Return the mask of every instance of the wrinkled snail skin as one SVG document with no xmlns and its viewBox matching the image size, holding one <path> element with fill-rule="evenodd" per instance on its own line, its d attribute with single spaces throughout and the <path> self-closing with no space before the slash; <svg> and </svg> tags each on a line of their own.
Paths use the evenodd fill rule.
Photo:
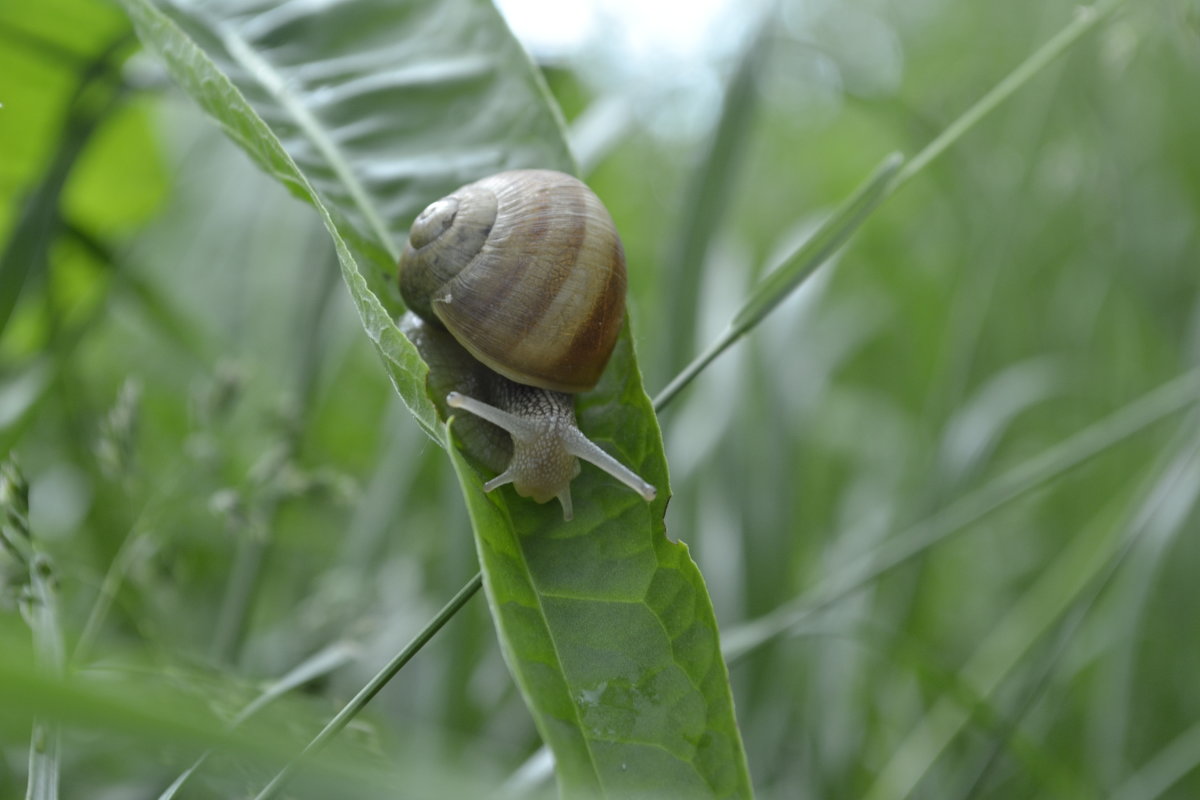
<svg viewBox="0 0 1200 800">
<path fill-rule="evenodd" d="M 400 262 L 400 290 L 408 306 L 424 323 L 406 317 L 403 327 L 431 366 L 431 390 L 437 395 L 446 390 L 446 406 L 468 412 L 511 435 L 511 458 L 488 430 L 475 431 L 465 447 L 500 474 L 484 485 L 486 492 L 511 482 L 518 493 L 541 503 L 558 497 L 567 520 L 573 517 L 569 483 L 580 472 L 579 457 L 596 465 L 650 501 L 656 495 L 653 487 L 585 437 L 576 425 L 573 394 L 594 389 L 614 348 L 624 315 L 625 263 L 622 245 L 607 210 L 591 190 L 570 175 L 546 170 L 523 170 L 500 173 L 464 187 L 428 206 L 414 222 Z M 444 341 L 451 336 L 460 348 L 458 355 Z"/>
</svg>

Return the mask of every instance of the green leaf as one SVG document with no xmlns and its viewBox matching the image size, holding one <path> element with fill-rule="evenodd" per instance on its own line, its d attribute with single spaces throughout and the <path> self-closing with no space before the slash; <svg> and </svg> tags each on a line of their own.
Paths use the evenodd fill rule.
<svg viewBox="0 0 1200 800">
<path fill-rule="evenodd" d="M 30 565 L 30 593 L 24 605 L 25 614 L 31 628 L 40 668 L 53 676 L 62 674 L 65 662 L 63 637 L 60 625 L 55 571 L 46 555 L 36 553 Z M 59 727 L 56 723 L 35 719 L 29 754 L 29 779 L 27 789 L 27 800 L 57 800 L 60 769 L 60 742 Z"/>
<path fill-rule="evenodd" d="M 69 176 L 95 133 L 117 106 L 121 95 L 111 79 L 129 37 L 118 28 L 121 20 L 106 10 L 91 19 L 106 38 L 58 35 L 60 14 L 75 9 L 57 2 L 16 22 L 0 11 L 0 74 L 13 77 L 14 90 L 5 89 L 0 108 L 0 152 L 7 153 L 0 171 L 0 268 L 0 333 L 5 330 L 27 284 L 39 279 L 49 263 L 51 246 L 61 225 L 60 202 Z M 70 61 L 78 73 L 64 76 L 60 61 Z"/>
<path fill-rule="evenodd" d="M 386 299 L 393 283 L 394 263 L 410 220 L 432 200 L 477 177 L 510 168 L 536 166 L 574 170 L 558 118 L 547 104 L 544 86 L 490 4 L 474 0 L 393 3 L 345 0 L 314 6 L 228 0 L 215 4 L 163 6 L 259 115 L 336 222 L 340 236 L 351 246 L 373 290 Z M 241 145 L 288 186 L 306 196 L 291 174 L 279 172 L 257 137 L 216 113 Z"/>
<path fill-rule="evenodd" d="M 0 464 L 0 542 L 8 553 L 26 566 L 25 589 L 21 594 L 20 608 L 31 630 L 38 669 L 56 677 L 64 672 L 65 654 L 60 618 L 56 570 L 50 558 L 42 552 L 29 527 L 29 486 L 18 464 L 10 457 Z M 34 720 L 28 763 L 27 800 L 57 800 L 60 768 L 60 738 L 58 725 L 40 718 Z"/>
<path fill-rule="evenodd" d="M 667 472 L 657 425 L 641 384 L 626 330 L 598 391 L 579 405 L 580 425 L 599 443 L 659 488 L 658 499 L 649 505 L 590 467 L 573 483 L 577 519 L 563 524 L 559 507 L 522 503 L 508 486 L 493 494 L 482 493 L 482 478 L 456 450 L 454 463 L 467 492 L 488 600 L 500 631 L 504 655 L 532 709 L 540 732 L 555 755 L 561 789 L 566 796 L 749 797 L 751 793 L 713 610 L 702 578 L 685 545 L 667 540 L 662 519 L 667 499 Z"/>
<path fill-rule="evenodd" d="M 99 131 L 73 170 L 63 196 L 65 216 L 73 223 L 108 235 L 143 223 L 159 210 L 166 192 L 168 176 L 158 152 L 156 132 L 149 102 L 141 102 L 123 106 Z"/>
<path fill-rule="evenodd" d="M 393 323 L 392 257 L 404 226 L 425 204 L 472 178 L 502 169 L 533 165 L 572 170 L 559 122 L 539 77 L 492 7 L 478 0 L 392 4 L 345 0 L 312 7 L 263 5 L 260 11 L 226 3 L 168 17 L 147 0 L 121 0 L 144 41 L 159 52 L 174 77 L 263 168 L 317 208 L 338 249 L 342 270 L 368 335 L 379 347 L 399 393 L 433 438 L 448 441 L 424 388 L 427 368 Z M 685 546 L 667 541 L 662 520 L 669 488 L 660 432 L 639 376 L 627 324 L 603 382 L 577 404 L 583 431 L 659 487 L 659 499 L 651 505 L 588 466 L 572 487 L 577 518 L 567 526 L 557 505 L 536 506 L 507 488 L 485 496 L 478 473 L 454 453 L 475 526 L 486 587 L 506 657 L 542 734 L 555 754 L 565 795 L 749 797 L 750 786 L 710 600 Z"/>
<path fill-rule="evenodd" d="M 131 18 L 142 41 L 159 53 L 173 78 L 224 128 L 225 132 L 247 152 L 257 164 L 315 207 L 333 240 L 344 278 L 367 334 L 382 357 L 397 392 L 425 430 L 438 442 L 442 441 L 435 408 L 423 390 L 427 368 L 406 338 L 402 335 L 359 269 L 358 261 L 366 255 L 382 270 L 381 253 L 385 251 L 383 241 L 369 241 L 349 223 L 347 209 L 331 208 L 289 154 L 278 137 L 221 68 L 197 45 L 197 39 L 211 43 L 217 35 L 193 19 L 188 33 L 147 0 L 122 0 L 122 5 Z M 279 115 L 286 119 L 287 113 L 281 105 L 263 107 L 263 116 Z"/>
<path fill-rule="evenodd" d="M 1038 641 L 1075 607 L 1088 614 L 1093 608 L 1098 594 L 1139 539 L 1168 530 L 1175 534 L 1197 501 L 1198 490 L 1193 477 L 1200 471 L 1200 438 L 1193 423 L 1185 422 L 1173 453 L 1149 473 L 1116 530 L 1089 527 L 1079 532 L 1021 597 L 1015 599 L 1005 616 L 998 620 L 967 661 L 958 669 L 962 680 L 979 698 L 993 698 L 1005 680 L 1028 659 Z M 879 774 L 866 797 L 870 800 L 901 799 L 914 796 L 922 779 L 970 720 L 971 708 L 963 708 L 950 697 L 940 696 L 908 734 Z"/>
</svg>

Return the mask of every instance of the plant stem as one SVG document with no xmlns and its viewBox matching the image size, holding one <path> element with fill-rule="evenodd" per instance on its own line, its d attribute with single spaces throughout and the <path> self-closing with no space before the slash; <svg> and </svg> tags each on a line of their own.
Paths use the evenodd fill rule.
<svg viewBox="0 0 1200 800">
<path fill-rule="evenodd" d="M 339 641 L 310 657 L 270 685 L 257 697 L 239 711 L 229 723 L 228 730 L 234 730 L 246 720 L 278 698 L 310 681 L 330 673 L 351 660 L 356 650 L 349 643 Z M 205 762 L 213 754 L 211 749 L 202 753 L 193 764 L 177 777 L 167 789 L 159 796 L 159 800 L 173 800 L 183 785 Z"/>
<path fill-rule="evenodd" d="M 282 474 L 295 459 L 302 446 L 303 433 L 311 409 L 323 353 L 319 341 L 322 325 L 336 282 L 337 270 L 322 260 L 319 280 L 300 284 L 298 291 L 295 381 L 296 410 L 281 434 L 277 461 L 256 489 L 266 495 L 254 499 L 249 522 L 243 530 L 223 600 L 211 652 L 218 661 L 233 662 L 241 649 L 265 564 L 274 542 L 275 521 L 286 498 L 279 486 Z"/>
<path fill-rule="evenodd" d="M 853 561 L 801 597 L 725 634 L 722 650 L 728 661 L 735 661 L 789 631 L 814 614 L 904 564 L 971 525 L 993 511 L 1017 499 L 1099 455 L 1164 418 L 1200 403 L 1200 369 L 1195 369 L 1151 391 L 1112 414 L 993 479 L 980 488 L 961 497 L 932 516 L 883 541 L 880 545 Z"/>
<path fill-rule="evenodd" d="M 911 159 L 902 163 L 896 155 L 888 156 L 855 193 L 824 221 L 814 234 L 787 257 L 782 265 L 767 275 L 752 292 L 751 296 L 717 340 L 667 384 L 653 400 L 656 411 L 661 410 L 717 357 L 752 329 L 785 298 L 798 288 L 854 234 L 875 209 L 961 138 L 986 116 L 1097 26 L 1125 0 L 1102 0 L 1094 5 L 1078 9 L 1076 18 L 1014 69 Z"/>
<path fill-rule="evenodd" d="M 275 796 L 278 792 L 307 759 L 317 752 L 352 719 L 457 612 L 482 587 L 482 573 L 477 573 L 410 642 L 407 646 L 382 668 L 326 725 L 298 756 L 285 766 L 257 796 L 255 800 L 266 800 Z"/>
<path fill-rule="evenodd" d="M 899 154 L 891 154 L 884 159 L 863 184 L 824 221 L 818 230 L 755 287 L 745 304 L 735 315 L 722 335 L 662 390 L 654 400 L 655 411 L 661 410 L 713 360 L 753 328 L 798 287 L 822 264 L 842 246 L 891 191 L 893 177 L 903 161 Z"/>
<path fill-rule="evenodd" d="M 1076 18 L 1014 69 L 965 112 L 954 121 L 899 170 L 888 189 L 890 195 L 927 166 L 974 127 L 981 120 L 1097 26 L 1125 0 L 1102 0 L 1091 6 L 1083 6 L 1076 9 Z"/>
</svg>

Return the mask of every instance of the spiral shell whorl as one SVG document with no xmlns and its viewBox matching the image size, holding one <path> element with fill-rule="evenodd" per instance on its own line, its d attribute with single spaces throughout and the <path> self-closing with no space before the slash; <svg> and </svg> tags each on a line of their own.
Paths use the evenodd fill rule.
<svg viewBox="0 0 1200 800">
<path fill-rule="evenodd" d="M 402 295 L 411 309 L 426 321 L 438 322 L 430 303 L 455 276 L 476 258 L 491 232 L 497 217 L 497 204 L 494 192 L 478 189 L 473 184 L 431 204 L 414 220 L 407 244 L 400 260 L 400 286 Z"/>
<path fill-rule="evenodd" d="M 433 204 L 416 220 L 401 262 L 401 291 L 412 309 L 427 320 L 438 320 L 478 360 L 514 381 L 559 391 L 580 392 L 594 388 L 613 349 L 624 314 L 625 264 L 623 249 L 608 211 L 588 188 L 570 175 L 544 170 L 522 170 L 498 174 L 469 185 Z"/>
</svg>

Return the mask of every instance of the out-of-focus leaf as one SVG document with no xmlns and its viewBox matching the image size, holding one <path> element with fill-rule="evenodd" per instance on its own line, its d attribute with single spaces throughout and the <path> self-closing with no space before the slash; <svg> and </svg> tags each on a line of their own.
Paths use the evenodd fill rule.
<svg viewBox="0 0 1200 800">
<path fill-rule="evenodd" d="M 355 657 L 357 649 L 348 642 L 337 641 L 306 659 L 284 675 L 267 686 L 255 700 L 246 705 L 230 723 L 230 728 L 235 728 L 258 711 L 281 696 L 297 689 L 305 683 L 326 675 L 338 669 Z M 174 780 L 160 795 L 159 800 L 170 800 L 176 796 L 183 785 L 210 757 L 212 751 L 205 751 L 198 759 Z"/>
<path fill-rule="evenodd" d="M 41 180 L 32 190 L 22 207 L 14 229 L 0 252 L 0 333 L 5 328 L 30 276 L 44 269 L 49 257 L 49 251 L 60 223 L 60 198 L 73 166 L 90 138 L 115 102 L 116 97 L 111 95 L 106 106 L 94 113 L 69 120 L 63 129 L 59 149 Z"/>
<path fill-rule="evenodd" d="M 64 214 L 71 222 L 106 235 L 144 222 L 160 208 L 168 183 L 168 177 L 160 159 L 149 107 L 143 103 L 126 104 L 98 131 L 73 170 L 63 196 Z"/>
<path fill-rule="evenodd" d="M 99 675 L 79 672 L 64 676 L 34 667 L 34 655 L 27 632 L 22 636 L 8 618 L 0 617 L 0 699 L 5 709 L 5 723 L 27 724 L 36 716 L 68 723 L 77 729 L 102 731 L 104 736 L 125 737 L 140 747 L 155 748 L 165 742 L 199 751 L 208 748 L 271 762 L 287 759 L 292 744 L 268 728 L 252 720 L 232 731 L 197 694 L 170 680 L 169 671 L 159 671 L 159 678 L 150 678 L 144 669 L 108 669 Z M 318 758 L 311 765 L 314 775 L 335 774 L 355 787 L 383 785 L 378 772 L 373 774 L 361 764 L 349 765 Z"/>
<path fill-rule="evenodd" d="M 1110 796 L 1115 800 L 1143 800 L 1162 796 L 1179 781 L 1200 766 L 1200 723 L 1196 723 L 1179 735 L 1151 757 L 1142 767 L 1123 782 Z"/>
<path fill-rule="evenodd" d="M 218 34 L 192 17 L 188 33 L 147 0 L 122 0 L 143 42 L 160 54 L 173 78 L 189 93 L 262 168 L 316 208 L 334 242 L 344 277 L 367 333 L 383 359 L 396 390 L 424 428 L 436 440 L 442 440 L 435 409 L 423 389 L 428 369 L 367 284 L 356 259 L 364 250 L 373 254 L 376 267 L 381 270 L 381 254 L 386 252 L 385 243 L 356 231 L 347 221 L 349 209 L 339 210 L 336 220 L 322 196 L 307 179 L 268 124 L 247 101 L 245 96 L 197 43 L 197 39 L 213 46 Z M 290 109 L 281 99 L 275 105 L 263 107 L 265 116 L 280 115 L 286 120 Z M 316 134 L 324 141 L 328 131 L 321 127 Z M 346 236 L 361 248 L 353 253 Z M 257 74 L 258 79 L 270 79 L 275 73 Z M 317 25 L 327 21 L 320 13 Z M 336 166 L 343 167 L 341 154 Z M 234 38 L 245 47 L 244 39 Z M 323 28 L 315 28 L 318 37 Z M 238 70 L 246 78 L 244 67 Z"/>
<path fill-rule="evenodd" d="M 1096 423 L 1014 467 L 918 523 L 888 538 L 871 552 L 824 577 L 809 593 L 727 634 L 725 644 L 728 657 L 736 659 L 797 627 L 816 611 L 826 607 L 941 542 L 1005 504 L 1047 484 L 1068 471 L 1096 457 L 1165 418 L 1200 403 L 1200 368 L 1166 383 Z"/>
<path fill-rule="evenodd" d="M 1052 358 L 1043 357 L 1026 361 L 1007 368 L 989 379 L 950 420 L 940 447 L 939 468 L 949 485 L 957 484 L 972 475 L 1018 415 L 1063 388 L 1062 365 Z"/>
<path fill-rule="evenodd" d="M 758 30 L 747 38 L 741 58 L 726 90 L 719 119 L 706 151 L 690 181 L 681 218 L 681 229 L 663 266 L 663 284 L 671 294 L 671 302 L 664 304 L 665 328 L 680 335 L 663 337 L 667 368 L 673 370 L 684 364 L 694 345 L 702 275 L 711 245 L 721 228 L 721 222 L 736 188 L 736 178 L 753 124 L 760 94 L 756 84 L 777 25 L 773 3 Z"/>
<path fill-rule="evenodd" d="M 73 104 L 85 106 L 103 98 L 98 94 L 88 97 L 81 93 L 79 79 L 101 78 L 112 87 L 122 79 L 117 69 L 134 42 L 127 20 L 112 5 L 96 0 L 48 0 L 31 4 L 6 4 L 0 11 L 0 75 L 4 76 L 0 95 L 0 151 L 7 155 L 0 163 L 0 204 L 12 204 L 45 168 L 63 139 L 57 135 Z M 143 221 L 159 207 L 168 180 L 159 157 L 147 107 L 125 106 L 96 132 L 74 166 L 64 193 L 66 215 L 90 228 L 105 231 Z M 122 39 L 125 45 L 103 68 L 88 70 L 89 62 Z"/>
<path fill-rule="evenodd" d="M 116 71 L 132 40 L 127 23 L 108 6 L 87 0 L 52 0 L 36 4 L 9 4 L 0 10 L 0 110 L 0 189 L 0 332 L 5 328 L 29 279 L 44 269 L 60 225 L 62 197 L 71 173 L 119 100 Z M 139 143 L 116 139 L 111 147 L 137 147 Z M 138 156 L 145 160 L 152 149 L 138 148 Z"/>
<path fill-rule="evenodd" d="M 1122 524 L 1115 530 L 1084 529 L 1003 616 L 959 671 L 962 679 L 981 698 L 993 697 L 1005 678 L 1026 660 L 1038 640 L 1074 606 L 1092 607 L 1098 582 L 1106 581 L 1134 544 L 1156 528 L 1174 529 L 1187 521 L 1200 493 L 1200 438 L 1193 423 L 1180 426 L 1189 435 L 1181 436 L 1172 455 L 1150 473 L 1126 510 Z M 914 796 L 921 780 L 970 720 L 970 711 L 942 696 L 913 728 L 879 774 L 866 797 L 870 800 L 898 800 Z"/>
<path fill-rule="evenodd" d="M 57 139 L 46 132 L 60 126 L 77 84 L 79 71 L 98 53 L 128 29 L 128 23 L 112 6 L 95 0 L 44 0 L 36 3 L 0 3 L 0 114 L 0 189 L 0 202 L 12 203 L 20 191 L 29 185 L 45 167 L 56 148 Z M 2 219 L 9 219 L 12 208 L 3 208 Z"/>
<path fill-rule="evenodd" d="M 719 338 L 670 382 L 655 398 L 655 408 L 661 409 L 718 356 L 756 326 L 850 238 L 887 196 L 888 189 L 902 162 L 900 154 L 890 154 L 877 167 L 864 183 L 829 216 L 814 233 L 791 253 L 753 289 L 750 296 Z"/>
<path fill-rule="evenodd" d="M 573 170 L 558 117 L 547 103 L 543 83 L 490 4 L 474 1 L 389 3 L 345 0 L 315 6 L 260 0 L 220 0 L 204 4 L 173 3 L 162 6 L 238 89 L 265 122 L 338 224 L 339 233 L 358 257 L 372 290 L 388 301 L 400 237 L 421 208 L 467 181 L 511 167 L 540 166 Z M 254 156 L 257 148 L 252 141 L 238 140 Z M 237 126 L 226 128 L 237 139 Z"/>
<path fill-rule="evenodd" d="M 26 616 L 33 633 L 39 668 L 53 675 L 61 675 L 64 665 L 64 646 L 59 617 L 58 603 L 57 578 L 53 565 L 43 553 L 37 553 L 30 565 L 30 591 L 25 606 Z M 29 778 L 27 790 L 27 800 L 57 800 L 60 768 L 60 733 L 58 724 L 39 719 L 34 724 L 29 754 Z"/>
</svg>

